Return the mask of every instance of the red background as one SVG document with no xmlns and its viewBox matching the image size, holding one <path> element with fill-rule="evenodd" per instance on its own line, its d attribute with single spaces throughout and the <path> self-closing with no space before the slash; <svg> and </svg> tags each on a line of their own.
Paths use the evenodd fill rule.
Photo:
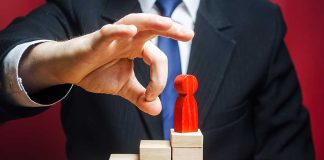
<svg viewBox="0 0 324 160">
<path fill-rule="evenodd" d="M 324 14 L 322 10 L 324 7 L 324 1 L 318 0 L 273 0 L 281 5 L 288 28 L 286 39 L 287 44 L 296 67 L 298 76 L 301 83 L 304 104 L 308 107 L 311 115 L 312 128 L 316 152 L 317 160 L 324 160 L 324 119 L 322 115 L 324 116 L 324 54 L 324 44 L 321 38 L 324 38 Z M 20 159 L 29 160 L 62 160 L 66 159 L 64 146 L 65 140 L 64 134 L 61 128 L 59 113 L 60 113 L 60 106 L 55 106 L 43 114 L 30 118 L 10 122 L 0 127 L 0 160 L 16 160 Z M 0 29 L 3 29 L 14 17 L 24 15 L 37 6 L 45 2 L 42 0 L 3 0 L 0 3 Z"/>
</svg>

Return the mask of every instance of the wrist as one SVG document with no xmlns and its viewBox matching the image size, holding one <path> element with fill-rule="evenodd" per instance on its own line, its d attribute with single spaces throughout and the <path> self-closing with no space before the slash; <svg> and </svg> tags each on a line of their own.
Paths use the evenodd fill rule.
<svg viewBox="0 0 324 160">
<path fill-rule="evenodd" d="M 19 75 L 22 79 L 26 91 L 33 93 L 48 87 L 66 83 L 58 79 L 55 75 L 55 70 L 54 70 L 56 63 L 52 57 L 56 57 L 60 49 L 58 49 L 58 42 L 52 41 L 48 41 L 50 42 L 46 42 L 38 44 L 29 49 L 23 56 L 20 61 L 19 66 Z"/>
</svg>

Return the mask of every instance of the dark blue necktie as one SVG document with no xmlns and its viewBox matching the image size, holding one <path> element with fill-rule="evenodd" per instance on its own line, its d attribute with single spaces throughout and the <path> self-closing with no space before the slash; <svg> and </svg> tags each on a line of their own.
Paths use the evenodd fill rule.
<svg viewBox="0 0 324 160">
<path fill-rule="evenodd" d="M 170 129 L 173 128 L 174 122 L 174 105 L 176 100 L 177 94 L 173 86 L 174 81 L 176 76 L 180 74 L 181 74 L 181 65 L 179 49 L 178 42 L 175 40 L 169 38 L 159 37 L 158 40 L 158 47 L 165 53 L 168 58 L 168 77 L 166 87 L 160 96 L 163 110 L 162 111 L 163 127 L 163 131 L 164 139 L 169 140 L 170 138 Z M 157 0 L 156 5 L 159 9 L 161 13 L 161 15 L 167 17 L 171 17 L 171 15 L 174 10 L 181 2 L 181 0 Z"/>
</svg>

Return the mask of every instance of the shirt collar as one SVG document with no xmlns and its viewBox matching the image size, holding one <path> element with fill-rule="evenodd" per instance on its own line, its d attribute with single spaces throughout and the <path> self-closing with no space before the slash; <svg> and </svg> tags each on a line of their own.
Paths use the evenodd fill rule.
<svg viewBox="0 0 324 160">
<path fill-rule="evenodd" d="M 199 5 L 200 0 L 182 0 L 188 11 L 191 17 L 194 19 L 196 18 L 197 12 Z M 153 8 L 156 1 L 157 0 L 138 0 L 140 4 L 141 8 L 143 12 L 147 12 Z"/>
</svg>

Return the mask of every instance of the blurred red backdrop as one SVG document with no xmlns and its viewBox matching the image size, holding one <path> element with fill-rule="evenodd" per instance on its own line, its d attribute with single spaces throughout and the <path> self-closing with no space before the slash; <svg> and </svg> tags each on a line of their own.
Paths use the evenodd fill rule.
<svg viewBox="0 0 324 160">
<path fill-rule="evenodd" d="M 304 98 L 303 101 L 309 110 L 311 115 L 312 129 L 316 151 L 317 160 L 324 160 L 324 118 L 321 116 L 324 115 L 324 51 L 324 44 L 321 42 L 324 37 L 324 15 L 322 11 L 324 7 L 324 1 L 318 0 L 273 0 L 278 3 L 282 8 L 288 29 L 286 40 L 288 47 L 297 70 L 298 77 L 300 81 Z M 55 106 L 44 113 L 34 117 L 10 122 L 0 127 L 0 160 L 16 160 L 20 159 L 29 160 L 62 160 L 66 159 L 64 145 L 65 139 L 60 120 L 60 106 Z M 24 15 L 34 8 L 44 3 L 44 0 L 2 0 L 0 7 L 0 29 L 2 29 L 16 17 Z"/>
<path fill-rule="evenodd" d="M 66 160 L 65 149 L 65 139 L 60 120 L 60 106 L 56 106 L 41 114 L 35 117 L 12 121 L 0 127 L 0 160 L 18 160 L 22 159 L 27 160 Z M 15 17 L 25 15 L 34 8 L 44 3 L 46 0 L 1 0 L 0 5 L 0 30 L 10 23 Z"/>
</svg>

